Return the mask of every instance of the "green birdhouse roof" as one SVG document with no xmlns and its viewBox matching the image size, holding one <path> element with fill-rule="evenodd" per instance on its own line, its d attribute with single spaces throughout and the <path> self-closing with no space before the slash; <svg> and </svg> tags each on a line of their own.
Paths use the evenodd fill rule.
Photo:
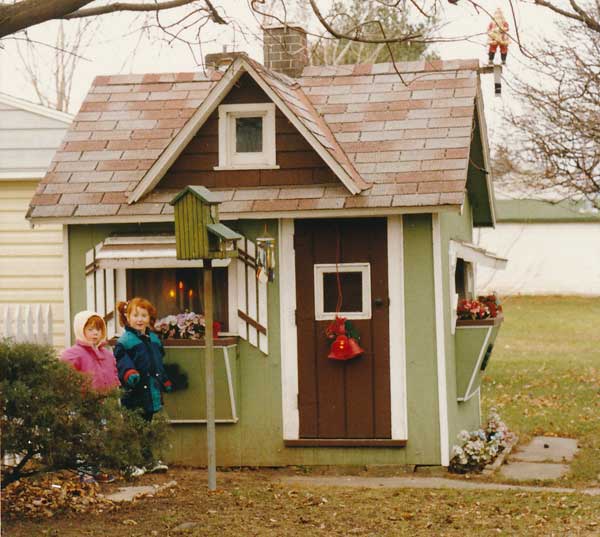
<svg viewBox="0 0 600 537">
<path fill-rule="evenodd" d="M 169 202 L 171 205 L 175 205 L 180 199 L 189 193 L 197 197 L 206 203 L 211 204 L 216 204 L 220 203 L 220 199 L 213 193 L 206 188 L 202 186 L 188 186 L 180 192 Z"/>
<path fill-rule="evenodd" d="M 220 223 L 216 223 L 214 224 L 208 224 L 207 227 L 208 231 L 221 238 L 225 240 L 239 240 L 243 237 L 228 227 Z"/>
</svg>

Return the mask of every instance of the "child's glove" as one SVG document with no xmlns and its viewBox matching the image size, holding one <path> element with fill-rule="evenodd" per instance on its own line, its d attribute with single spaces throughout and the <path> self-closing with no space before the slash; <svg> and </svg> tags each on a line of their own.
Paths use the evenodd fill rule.
<svg viewBox="0 0 600 537">
<path fill-rule="evenodd" d="M 138 371 L 134 369 L 131 369 L 126 372 L 124 376 L 124 379 L 127 385 L 127 386 L 132 387 L 136 386 L 140 380 L 140 375 Z"/>
<path fill-rule="evenodd" d="M 163 383 L 164 391 L 167 393 L 171 393 L 173 390 L 173 386 L 171 381 L 169 380 L 167 380 L 167 381 Z"/>
</svg>

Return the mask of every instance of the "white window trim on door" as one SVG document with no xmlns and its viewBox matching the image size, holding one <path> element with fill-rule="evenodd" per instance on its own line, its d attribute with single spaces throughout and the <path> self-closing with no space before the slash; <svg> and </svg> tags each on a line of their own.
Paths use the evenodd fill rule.
<svg viewBox="0 0 600 537">
<path fill-rule="evenodd" d="M 213 169 L 217 170 L 256 169 L 278 169 L 276 162 L 275 117 L 275 103 L 257 103 L 255 104 L 240 104 L 220 105 L 218 109 L 219 121 L 219 165 Z M 236 144 L 236 127 L 235 120 L 241 117 L 262 117 L 263 121 L 262 130 L 262 152 L 248 153 L 239 153 L 235 152 Z"/>
<path fill-rule="evenodd" d="M 296 282 L 293 219 L 279 219 L 279 273 L 281 344 L 281 364 L 283 435 L 283 440 L 299 440 L 299 418 L 298 397 L 299 393 L 298 374 L 297 329 L 295 321 L 296 301 Z M 390 301 L 389 320 L 390 344 L 391 436 L 392 440 L 407 440 L 408 434 L 407 391 L 404 292 L 403 231 L 401 216 L 388 217 L 388 281 Z"/>
<path fill-rule="evenodd" d="M 372 315 L 371 306 L 371 288 L 370 263 L 336 263 L 332 264 L 314 264 L 315 318 L 317 321 L 326 320 L 334 320 L 336 316 L 344 317 L 348 319 L 371 319 Z M 324 289 L 323 282 L 325 274 L 336 273 L 337 270 L 339 273 L 352 272 L 360 273 L 362 276 L 362 307 L 360 312 L 324 312 Z"/>
</svg>

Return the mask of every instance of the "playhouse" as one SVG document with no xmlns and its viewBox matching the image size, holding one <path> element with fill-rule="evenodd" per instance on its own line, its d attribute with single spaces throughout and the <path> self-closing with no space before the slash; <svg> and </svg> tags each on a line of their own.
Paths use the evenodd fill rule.
<svg viewBox="0 0 600 537">
<path fill-rule="evenodd" d="M 82 309 L 95 309 L 105 316 L 112 334 L 119 332 L 114 309 L 117 300 L 142 295 L 152 300 L 161 316 L 202 310 L 202 261 L 179 257 L 174 211 L 194 211 L 195 187 L 204 187 L 219 203 L 220 221 L 237 237 L 237 255 L 213 260 L 214 315 L 220 326 L 216 344 L 217 465 L 418 464 L 447 465 L 453 440 L 462 428 L 475 429 L 480 423 L 479 383 L 500 321 L 465 323 L 456 321 L 457 298 L 472 296 L 477 265 L 502 267 L 506 261 L 472 244 L 474 227 L 492 227 L 496 219 L 477 60 L 306 67 L 305 34 L 293 27 L 270 28 L 264 66 L 242 54 L 229 55 L 226 69 L 192 73 L 97 76 L 31 204 L 28 215 L 31 223 L 61 223 L 65 228 L 70 316 Z M 202 340 L 166 339 L 166 360 L 187 374 L 187 387 L 167 396 L 166 409 L 173 425 L 171 462 L 206 465 L 203 360 Z M 325 333 L 338 313 L 352 322 L 364 353 L 349 360 L 329 359 L 332 341 Z"/>
</svg>

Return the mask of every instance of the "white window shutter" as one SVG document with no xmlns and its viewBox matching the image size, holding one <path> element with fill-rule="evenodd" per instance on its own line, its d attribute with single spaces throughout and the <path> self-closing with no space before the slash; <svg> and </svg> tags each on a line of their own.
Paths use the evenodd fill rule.
<svg viewBox="0 0 600 537">
<path fill-rule="evenodd" d="M 268 323 L 267 300 L 267 279 L 256 279 L 256 248 L 254 242 L 244 238 L 238 245 L 239 250 L 237 288 L 238 302 L 238 329 L 240 337 L 247 340 L 252 345 L 260 349 L 264 354 L 268 354 Z"/>
<path fill-rule="evenodd" d="M 98 313 L 105 321 L 107 328 L 107 339 L 110 339 L 116 335 L 119 330 L 118 314 L 116 310 L 116 304 L 120 301 L 126 300 L 126 284 L 125 269 L 102 269 L 98 268 L 95 258 L 96 254 L 96 249 L 91 249 L 86 254 L 86 265 L 85 269 L 86 279 L 86 283 L 87 309 Z"/>
</svg>

